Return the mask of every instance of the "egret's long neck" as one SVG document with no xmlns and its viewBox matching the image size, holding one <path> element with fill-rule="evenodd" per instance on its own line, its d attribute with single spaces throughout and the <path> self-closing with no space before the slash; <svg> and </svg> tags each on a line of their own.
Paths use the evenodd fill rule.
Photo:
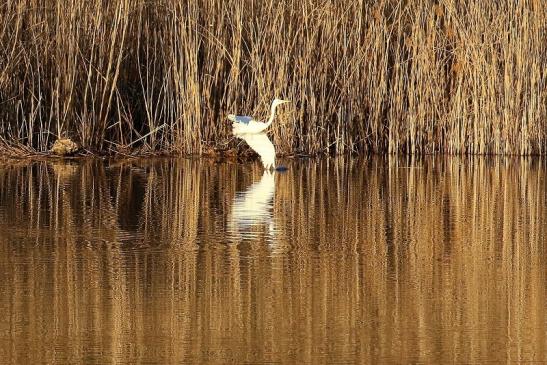
<svg viewBox="0 0 547 365">
<path fill-rule="evenodd" d="M 266 124 L 266 128 L 267 127 L 273 122 L 275 115 L 275 113 L 277 105 L 278 104 L 272 103 L 271 108 L 271 113 L 269 118 Z"/>
</svg>

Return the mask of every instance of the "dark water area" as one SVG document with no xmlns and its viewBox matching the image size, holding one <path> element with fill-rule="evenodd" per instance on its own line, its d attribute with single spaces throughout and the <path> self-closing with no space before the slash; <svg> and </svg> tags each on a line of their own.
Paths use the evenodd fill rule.
<svg viewBox="0 0 547 365">
<path fill-rule="evenodd" d="M 241 164 L 208 160 L 171 159 L 120 161 L 42 162 L 0 165 L 0 357 L 5 364 L 157 363 L 162 364 L 291 363 L 326 364 L 349 363 L 546 363 L 547 162 L 536 158 L 432 157 L 423 159 L 395 158 L 285 160 L 286 173 L 264 173 L 258 161 Z"/>
</svg>

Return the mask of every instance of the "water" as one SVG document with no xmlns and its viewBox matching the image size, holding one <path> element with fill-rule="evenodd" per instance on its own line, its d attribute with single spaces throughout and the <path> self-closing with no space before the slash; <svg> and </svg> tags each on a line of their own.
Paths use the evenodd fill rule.
<svg viewBox="0 0 547 365">
<path fill-rule="evenodd" d="M 0 165 L 0 357 L 3 363 L 157 363 L 161 364 L 290 363 L 547 363 L 546 309 L 547 163 L 536 158 L 456 158 L 287 160 L 288 172 L 264 175 L 258 162 L 245 164 L 188 160 L 43 162 Z"/>
</svg>

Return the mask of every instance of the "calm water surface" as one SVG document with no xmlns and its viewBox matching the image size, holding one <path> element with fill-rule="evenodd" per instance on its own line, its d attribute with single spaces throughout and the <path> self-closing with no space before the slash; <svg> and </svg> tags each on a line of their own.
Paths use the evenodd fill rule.
<svg viewBox="0 0 547 365">
<path fill-rule="evenodd" d="M 0 166 L 0 356 L 2 363 L 158 363 L 162 364 L 289 363 L 546 363 L 547 162 L 538 159 L 436 158 L 416 159 L 374 159 L 286 160 L 287 173 L 263 174 L 259 164 L 185 160 L 49 162 Z"/>
</svg>

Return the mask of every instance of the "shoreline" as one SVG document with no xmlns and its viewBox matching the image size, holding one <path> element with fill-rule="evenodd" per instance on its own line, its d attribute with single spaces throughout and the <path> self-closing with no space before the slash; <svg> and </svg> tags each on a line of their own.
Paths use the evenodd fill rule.
<svg viewBox="0 0 547 365">
<path fill-rule="evenodd" d="M 0 149 L 0 163 L 12 162 L 57 161 L 82 161 L 92 159 L 110 160 L 115 161 L 131 160 L 154 159 L 200 159 L 222 161 L 226 160 L 231 161 L 250 161 L 261 158 L 258 155 L 249 149 L 234 150 L 236 149 L 213 151 L 207 151 L 200 154 L 187 154 L 175 152 L 144 152 L 135 150 L 127 153 L 109 153 L 93 152 L 87 150 L 68 155 L 58 155 L 50 151 L 46 152 L 6 153 L 6 151 Z M 486 158 L 529 158 L 543 160 L 547 160 L 547 155 L 543 154 L 504 154 L 486 153 L 482 154 L 472 153 L 448 153 L 444 152 L 434 153 L 376 153 L 372 152 L 360 153 L 354 153 L 348 152 L 343 154 L 327 153 L 305 154 L 278 154 L 275 158 L 282 159 L 315 159 L 347 157 L 355 159 L 372 157 L 399 158 L 413 158 L 417 159 L 437 157 Z"/>
</svg>

